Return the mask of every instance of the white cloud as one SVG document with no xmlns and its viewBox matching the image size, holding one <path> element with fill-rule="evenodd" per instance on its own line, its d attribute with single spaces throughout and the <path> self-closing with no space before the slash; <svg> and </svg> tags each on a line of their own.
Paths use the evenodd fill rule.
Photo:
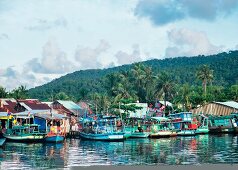
<svg viewBox="0 0 238 170">
<path fill-rule="evenodd" d="M 200 31 L 194 31 L 187 29 L 181 29 L 177 30 L 175 29 L 170 30 L 172 31 L 168 31 L 168 38 L 171 44 L 166 50 L 165 55 L 167 57 L 186 56 L 193 56 L 203 54 L 203 55 L 207 55 L 221 52 L 224 47 L 222 46 L 217 46 L 212 44 L 205 33 Z"/>
<path fill-rule="evenodd" d="M 15 70 L 13 66 L 2 69 L 0 69 L 0 86 L 2 86 L 8 90 L 11 90 L 17 87 L 18 86 L 23 85 L 27 87 L 28 88 L 34 87 L 38 85 L 46 83 L 50 79 L 46 80 L 38 76 L 37 78 L 33 73 L 27 72 L 20 72 L 16 70 Z"/>
<path fill-rule="evenodd" d="M 107 51 L 110 47 L 109 43 L 104 40 L 101 40 L 99 44 L 96 48 L 84 47 L 82 47 L 78 46 L 75 52 L 75 58 L 76 60 L 79 64 L 81 69 L 82 69 L 101 68 L 103 65 L 104 64 L 100 62 L 100 56 Z"/>
<path fill-rule="evenodd" d="M 76 66 L 69 60 L 68 59 L 65 52 L 64 52 L 60 49 L 55 41 L 51 39 L 44 45 L 42 51 L 42 55 L 41 59 L 35 58 L 32 59 L 25 64 L 24 70 L 27 71 L 32 71 L 36 73 L 55 74 L 61 74 L 74 71 L 76 68 Z"/>
<path fill-rule="evenodd" d="M 125 64 L 129 64 L 135 62 L 141 61 L 142 59 L 140 49 L 138 44 L 134 44 L 136 45 L 133 45 L 133 50 L 131 54 L 126 53 L 128 52 L 118 51 L 115 55 L 115 56 L 117 59 L 117 63 L 120 65 Z"/>
</svg>

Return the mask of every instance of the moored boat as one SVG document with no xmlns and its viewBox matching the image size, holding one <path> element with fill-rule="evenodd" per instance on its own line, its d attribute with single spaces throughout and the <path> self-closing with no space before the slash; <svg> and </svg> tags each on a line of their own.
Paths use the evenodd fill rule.
<svg viewBox="0 0 238 170">
<path fill-rule="evenodd" d="M 121 141 L 125 140 L 124 134 L 125 134 L 122 129 L 118 129 L 116 125 L 116 121 L 117 117 L 115 116 L 102 116 L 102 117 L 95 120 L 94 119 L 90 119 L 84 118 L 83 121 L 83 127 L 82 131 L 79 132 L 81 138 L 86 139 L 93 140 L 112 141 Z"/>
<path fill-rule="evenodd" d="M 165 117 L 151 117 L 151 123 L 152 121 L 151 129 L 149 137 L 153 138 L 168 137 L 176 136 L 177 134 L 175 130 L 173 128 L 171 122 L 171 120 Z"/>
<path fill-rule="evenodd" d="M 65 137 L 64 135 L 56 134 L 47 134 L 45 137 L 45 141 L 48 142 L 56 142 L 54 143 L 60 142 L 64 142 L 62 141 L 66 138 Z"/>
<path fill-rule="evenodd" d="M 150 132 L 149 126 L 150 125 L 146 124 L 146 120 L 141 118 L 133 117 L 129 118 L 128 118 L 125 120 L 124 131 L 126 134 L 130 134 L 129 137 L 132 138 L 145 138 L 149 136 Z"/>
<path fill-rule="evenodd" d="M 235 131 L 233 123 L 233 115 L 229 115 L 225 116 L 209 116 L 209 133 L 214 133 L 212 134 L 221 133 L 234 133 Z"/>
<path fill-rule="evenodd" d="M 23 124 L 25 125 L 18 126 L 14 126 L 10 129 L 7 129 L 5 133 L 3 133 L 3 136 L 8 140 L 20 142 L 38 142 L 43 141 L 46 134 L 46 133 L 39 132 L 39 125 L 35 124 Z"/>
<path fill-rule="evenodd" d="M 172 120 L 172 123 L 177 132 L 177 135 L 184 136 L 191 136 L 196 135 L 197 125 L 194 121 L 193 123 L 192 114 L 191 112 L 182 112 L 180 113 L 171 114 L 169 115 Z"/>
</svg>

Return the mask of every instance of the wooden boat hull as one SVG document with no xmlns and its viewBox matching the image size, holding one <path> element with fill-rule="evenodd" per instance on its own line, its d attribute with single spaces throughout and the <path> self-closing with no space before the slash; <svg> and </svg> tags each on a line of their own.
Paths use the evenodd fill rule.
<svg viewBox="0 0 238 170">
<path fill-rule="evenodd" d="M 235 131 L 235 129 L 230 127 L 226 127 L 220 126 L 222 127 L 209 127 L 209 133 L 214 133 L 212 134 L 221 133 L 234 133 Z"/>
<path fill-rule="evenodd" d="M 50 142 L 54 143 L 63 142 L 64 138 L 64 136 L 58 135 L 55 135 L 51 136 L 46 136 L 45 139 L 46 142 Z"/>
<path fill-rule="evenodd" d="M 121 141 L 125 140 L 124 133 L 115 133 L 99 134 L 95 134 L 80 132 L 80 137 L 84 139 L 93 140 L 108 141 Z"/>
<path fill-rule="evenodd" d="M 192 136 L 196 135 L 195 130 L 182 130 L 176 133 L 178 134 L 176 135 L 181 136 Z"/>
<path fill-rule="evenodd" d="M 149 136 L 149 137 L 153 138 L 168 137 L 176 136 L 178 134 L 174 131 L 166 130 L 162 131 L 156 132 L 151 132 Z"/>
<path fill-rule="evenodd" d="M 3 146 L 6 140 L 6 138 L 1 138 L 0 141 L 0 147 Z"/>
<path fill-rule="evenodd" d="M 133 138 L 147 138 L 150 134 L 150 132 L 135 132 L 133 133 L 132 133 L 130 137 Z"/>
<path fill-rule="evenodd" d="M 21 135 L 17 136 L 19 135 L 4 134 L 3 135 L 6 139 L 10 141 L 25 142 L 40 142 L 44 140 L 45 135 L 38 135 L 40 134 L 34 135 L 33 134 L 27 135 Z"/>
</svg>

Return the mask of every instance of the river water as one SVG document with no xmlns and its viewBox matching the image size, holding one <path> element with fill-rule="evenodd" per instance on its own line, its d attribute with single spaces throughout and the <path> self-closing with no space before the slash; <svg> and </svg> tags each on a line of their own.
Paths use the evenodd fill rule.
<svg viewBox="0 0 238 170">
<path fill-rule="evenodd" d="M 123 142 L 112 142 L 88 141 L 77 139 L 67 139 L 61 144 L 53 144 L 35 143 L 31 144 L 21 143 L 13 143 L 7 142 L 4 147 L 0 148 L 0 169 L 32 169 L 38 168 L 42 169 L 55 168 L 63 168 L 68 169 L 72 167 L 79 166 L 102 165 L 184 165 L 188 164 L 191 165 L 214 164 L 238 164 L 238 136 L 234 135 L 222 134 L 224 135 L 202 135 L 191 137 L 179 137 L 155 139 L 128 139 Z"/>
</svg>

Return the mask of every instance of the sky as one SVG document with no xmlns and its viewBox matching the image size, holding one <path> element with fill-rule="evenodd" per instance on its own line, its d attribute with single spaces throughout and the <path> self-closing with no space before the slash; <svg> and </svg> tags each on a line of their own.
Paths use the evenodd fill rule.
<svg viewBox="0 0 238 170">
<path fill-rule="evenodd" d="M 215 54 L 223 51 L 238 50 L 238 0 L 39 0 L 0 0 L 0 85 L 9 90 L 16 88 L 21 85 L 25 85 L 28 89 L 34 87 L 47 83 L 54 79 L 72 72 L 85 69 L 106 68 L 157 58 L 162 59 L 169 57 L 190 56 Z"/>
</svg>

